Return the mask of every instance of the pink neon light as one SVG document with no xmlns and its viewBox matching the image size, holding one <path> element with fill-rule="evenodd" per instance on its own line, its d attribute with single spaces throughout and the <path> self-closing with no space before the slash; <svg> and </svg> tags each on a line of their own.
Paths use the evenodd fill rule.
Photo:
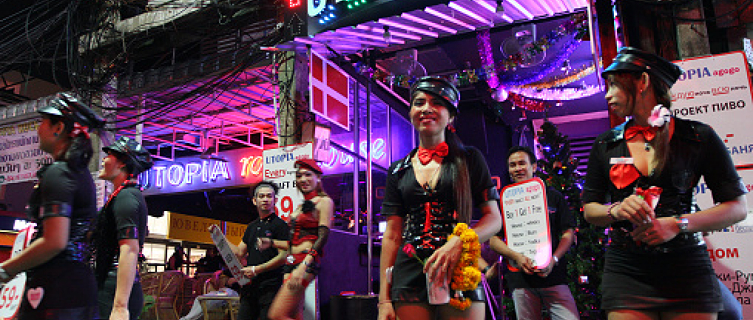
<svg viewBox="0 0 753 320">
<path fill-rule="evenodd" d="M 475 30 L 476 28 L 475 27 L 471 25 L 461 21 L 455 18 L 440 12 L 435 9 L 429 7 L 424 10 L 427 13 L 455 24 L 471 30 Z"/>
<path fill-rule="evenodd" d="M 505 0 L 512 5 L 519 11 L 525 15 L 529 20 L 532 20 L 534 16 L 525 8 L 519 4 L 516 0 Z"/>
<path fill-rule="evenodd" d="M 456 2 L 451 2 L 448 6 L 453 9 L 464 14 L 465 15 L 478 21 L 486 25 L 492 26 L 490 25 L 492 25 L 491 21 L 464 7 Z"/>
<path fill-rule="evenodd" d="M 574 8 L 574 7 L 569 1 L 565 0 L 560 0 L 560 1 L 564 7 L 565 7 L 568 12 L 573 12 Z"/>
<path fill-rule="evenodd" d="M 538 3 L 542 5 L 547 13 L 551 16 L 554 15 L 555 11 L 555 10 L 559 11 L 559 8 L 555 6 L 554 10 L 547 1 L 543 1 L 543 0 L 538 2 Z"/>
<path fill-rule="evenodd" d="M 503 14 L 501 17 L 501 18 L 509 23 L 513 23 L 514 21 L 513 19 L 506 14 Z"/>
<path fill-rule="evenodd" d="M 405 33 L 397 31 L 389 30 L 390 34 L 394 37 L 399 37 L 407 39 L 415 40 L 417 41 L 423 39 L 419 36 Z M 358 25 L 356 28 L 360 30 L 364 30 L 372 32 L 379 34 L 383 34 L 384 32 L 383 28 L 379 27 L 373 27 L 365 25 L 361 24 L 363 25 Z"/>
<path fill-rule="evenodd" d="M 318 45 L 323 46 L 323 44 L 312 40 L 307 38 L 296 37 L 294 40 L 296 42 L 312 45 Z"/>
<path fill-rule="evenodd" d="M 438 24 L 418 17 L 410 14 L 409 13 L 405 13 L 401 15 L 401 17 L 411 21 L 441 30 L 452 34 L 456 34 L 457 30 Z"/>
<path fill-rule="evenodd" d="M 351 45 L 355 43 L 373 46 L 385 47 L 389 45 L 383 41 L 379 42 L 365 40 L 354 38 L 346 38 L 341 35 L 334 33 L 324 33 L 316 36 L 318 40 L 325 41 L 331 45 Z"/>
<path fill-rule="evenodd" d="M 378 22 L 379 23 L 393 27 L 395 27 L 410 31 L 421 34 L 431 37 L 436 38 L 438 38 L 438 33 L 426 30 L 416 27 L 406 25 L 389 20 L 385 19 L 379 19 Z"/>
<path fill-rule="evenodd" d="M 474 2 L 490 11 L 492 13 L 496 13 L 496 7 L 490 4 L 485 0 L 474 0 Z"/>
<path fill-rule="evenodd" d="M 384 41 L 384 37 L 357 32 L 353 31 L 345 30 L 340 29 L 335 32 L 338 33 L 360 37 L 377 40 Z M 405 42 L 399 39 L 395 39 L 391 38 L 387 41 L 389 42 L 397 44 L 404 44 Z"/>
</svg>

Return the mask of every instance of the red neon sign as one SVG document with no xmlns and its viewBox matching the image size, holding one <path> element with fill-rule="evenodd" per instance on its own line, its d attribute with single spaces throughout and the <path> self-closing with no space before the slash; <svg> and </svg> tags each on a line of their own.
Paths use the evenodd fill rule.
<svg viewBox="0 0 753 320">
<path fill-rule="evenodd" d="M 288 3 L 288 7 L 291 9 L 296 8 L 300 6 L 301 6 L 302 2 L 301 0 L 289 0 Z"/>
</svg>

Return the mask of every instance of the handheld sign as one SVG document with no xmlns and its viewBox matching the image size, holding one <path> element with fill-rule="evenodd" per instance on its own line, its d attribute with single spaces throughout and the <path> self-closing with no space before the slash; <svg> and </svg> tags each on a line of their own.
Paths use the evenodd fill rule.
<svg viewBox="0 0 753 320">
<path fill-rule="evenodd" d="M 542 180 L 538 178 L 527 180 L 506 186 L 502 191 L 501 211 L 503 216 L 506 244 L 512 250 L 520 253 L 532 259 L 536 268 L 544 268 L 549 264 L 552 256 L 551 238 L 546 195 L 546 188 Z M 509 269 L 516 272 L 518 267 L 514 261 L 510 261 Z"/>
<path fill-rule="evenodd" d="M 238 281 L 241 286 L 245 285 L 250 282 L 241 271 L 242 266 L 241 266 L 240 262 L 230 248 L 226 238 L 219 227 L 219 226 L 213 224 L 209 229 L 212 240 L 218 249 L 222 258 L 225 262 L 232 274 Z"/>
<path fill-rule="evenodd" d="M 25 289 L 25 286 L 27 278 L 25 272 L 21 272 L 3 286 L 0 290 L 0 319 L 15 319 L 17 313 L 19 309 Z M 18 233 L 14 243 L 11 256 L 16 256 L 28 246 L 34 232 L 33 226 L 29 226 Z"/>
</svg>

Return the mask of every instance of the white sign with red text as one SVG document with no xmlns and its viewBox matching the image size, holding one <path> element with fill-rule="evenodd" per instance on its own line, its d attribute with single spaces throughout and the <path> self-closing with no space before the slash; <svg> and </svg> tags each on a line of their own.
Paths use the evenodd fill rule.
<svg viewBox="0 0 753 320">
<path fill-rule="evenodd" d="M 677 117 L 700 121 L 712 126 L 725 143 L 728 150 L 736 166 L 753 164 L 753 137 L 750 133 L 749 124 L 743 119 L 753 119 L 753 96 L 751 92 L 751 81 L 748 70 L 746 56 L 740 51 L 679 61 L 675 61 L 684 71 L 677 82 L 672 88 L 672 114 Z"/>
<path fill-rule="evenodd" d="M 753 218 L 749 218 L 753 213 L 749 201 L 748 218 L 732 226 L 709 234 L 706 238 L 709 254 L 717 276 L 730 290 L 743 307 L 744 319 L 749 319 L 753 314 L 753 246 L 747 245 L 753 241 Z M 700 209 L 708 209 L 714 205 L 711 193 L 703 179 L 695 189 L 697 201 Z M 753 189 L 753 169 L 742 169 L 737 172 L 742 178 L 745 185 L 749 192 Z M 748 200 L 752 199 L 748 196 Z"/>
<path fill-rule="evenodd" d="M 511 250 L 518 252 L 532 259 L 536 268 L 544 268 L 549 264 L 552 256 L 551 238 L 545 186 L 544 182 L 538 178 L 528 180 L 509 185 L 502 190 L 501 209 L 503 218 L 506 243 Z M 511 261 L 509 269 L 516 271 L 517 267 Z"/>
<path fill-rule="evenodd" d="M 276 183 L 279 187 L 276 206 L 277 213 L 285 222 L 289 221 L 290 214 L 300 205 L 303 203 L 303 196 L 296 187 L 296 171 L 294 164 L 296 160 L 306 158 L 313 158 L 313 143 L 305 143 L 296 145 L 281 147 L 273 149 L 268 149 L 263 151 L 263 179 L 269 181 Z"/>
<path fill-rule="evenodd" d="M 25 271 L 17 275 L 10 281 L 5 284 L 0 291 L 0 319 L 14 319 L 18 311 L 24 294 L 27 277 Z M 17 255 L 27 247 L 34 233 L 34 226 L 29 226 L 18 233 L 14 243 L 11 255 L 12 257 Z"/>
<path fill-rule="evenodd" d="M 241 286 L 245 285 L 249 283 L 249 279 L 245 277 L 241 270 L 242 266 L 239 260 L 229 247 L 227 239 L 218 225 L 212 224 L 209 229 L 212 240 L 218 249 L 219 252 L 232 274 L 238 281 Z"/>
</svg>

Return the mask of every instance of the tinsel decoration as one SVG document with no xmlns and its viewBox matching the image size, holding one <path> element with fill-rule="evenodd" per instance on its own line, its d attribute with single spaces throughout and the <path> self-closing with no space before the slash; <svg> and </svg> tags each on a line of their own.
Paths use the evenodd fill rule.
<svg viewBox="0 0 753 320">
<path fill-rule="evenodd" d="M 586 67 L 571 73 L 567 75 L 557 76 L 553 76 L 543 81 L 539 82 L 531 83 L 524 85 L 518 86 L 518 88 L 524 88 L 545 89 L 563 86 L 574 82 L 580 80 L 589 75 L 593 74 L 597 70 L 592 63 L 590 66 Z"/>
<path fill-rule="evenodd" d="M 555 88 L 545 89 L 523 88 L 516 87 L 508 89 L 509 93 L 513 93 L 532 99 L 552 101 L 573 100 L 591 96 L 601 92 L 601 89 L 597 86 L 585 86 L 581 88 Z"/>
<path fill-rule="evenodd" d="M 551 108 L 551 105 L 545 101 L 530 99 L 520 95 L 510 92 L 508 98 L 508 100 L 512 102 L 515 108 L 521 108 L 533 112 L 542 112 L 546 111 Z"/>
</svg>

